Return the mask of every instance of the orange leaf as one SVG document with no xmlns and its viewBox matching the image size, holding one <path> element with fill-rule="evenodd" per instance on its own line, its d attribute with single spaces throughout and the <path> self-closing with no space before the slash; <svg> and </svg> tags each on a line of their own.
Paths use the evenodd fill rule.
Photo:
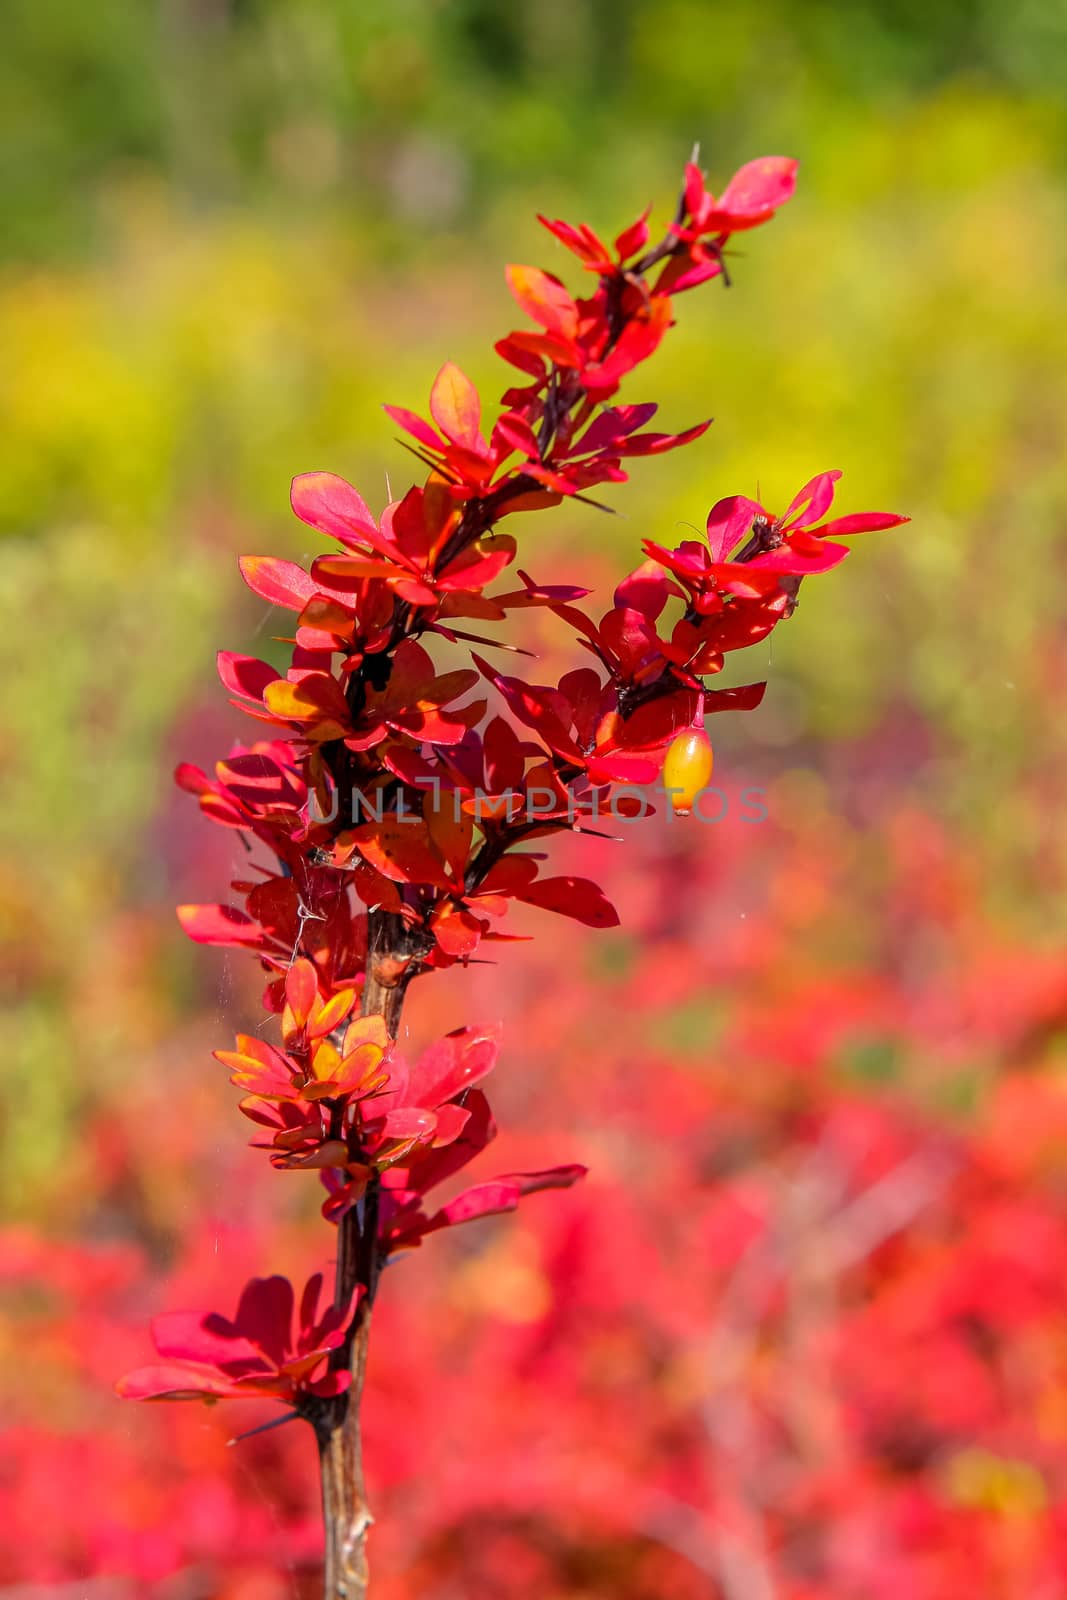
<svg viewBox="0 0 1067 1600">
<path fill-rule="evenodd" d="M 486 447 L 480 432 L 480 401 L 474 385 L 454 363 L 448 362 L 440 369 L 431 391 L 430 408 L 433 417 L 450 441 L 473 451 L 479 455 L 484 455 Z"/>
<path fill-rule="evenodd" d="M 578 325 L 578 310 L 573 298 L 558 279 L 534 267 L 510 265 L 506 269 L 507 284 L 521 309 L 548 332 L 570 340 L 576 336 Z"/>
<path fill-rule="evenodd" d="M 321 595 L 315 595 L 306 604 L 298 620 L 298 627 L 331 633 L 340 638 L 350 640 L 354 637 L 355 615 L 340 603 Z"/>
<path fill-rule="evenodd" d="M 333 678 L 324 673 L 308 673 L 297 683 L 280 678 L 264 689 L 264 704 L 274 716 L 290 721 L 314 724 L 319 738 L 343 737 L 349 730 L 349 714 L 343 691 Z"/>
<path fill-rule="evenodd" d="M 343 1049 L 346 1056 L 361 1046 L 368 1044 L 374 1045 L 383 1053 L 391 1045 L 383 1014 L 373 1014 L 354 1018 L 347 1030 L 343 1043 Z"/>
<path fill-rule="evenodd" d="M 461 886 L 462 878 L 470 853 L 473 834 L 473 816 L 462 810 L 459 796 L 456 791 L 440 790 L 436 797 L 428 793 L 424 802 L 424 817 L 430 838 L 453 880 Z"/>
<path fill-rule="evenodd" d="M 362 825 L 350 832 L 364 859 L 385 877 L 395 882 L 422 883 L 444 888 L 448 886 L 440 863 L 431 848 L 427 829 L 420 820 L 402 821 L 395 818 L 387 818 L 382 821 Z"/>
<path fill-rule="evenodd" d="M 284 985 L 288 1009 L 291 1013 L 296 1029 L 302 1029 L 318 996 L 317 980 L 313 964 L 304 957 L 293 963 L 286 975 Z"/>
<path fill-rule="evenodd" d="M 439 945 L 449 955 L 460 958 L 472 954 L 477 947 L 487 925 L 463 906 L 451 901 L 444 901 L 439 907 L 432 920 L 433 931 Z"/>
<path fill-rule="evenodd" d="M 330 1140 L 305 1155 L 291 1155 L 279 1160 L 279 1164 L 292 1169 L 320 1169 L 341 1167 L 346 1163 L 349 1153 L 345 1143 L 335 1140 Z"/>
<path fill-rule="evenodd" d="M 356 992 L 354 988 L 341 988 L 310 1018 L 307 1028 L 308 1037 L 312 1039 L 327 1036 L 347 1016 L 355 1000 Z"/>
</svg>

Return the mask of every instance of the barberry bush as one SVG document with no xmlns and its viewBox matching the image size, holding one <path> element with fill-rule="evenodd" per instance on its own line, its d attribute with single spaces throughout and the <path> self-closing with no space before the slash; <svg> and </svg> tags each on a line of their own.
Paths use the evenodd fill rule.
<svg viewBox="0 0 1067 1600">
<path fill-rule="evenodd" d="M 583 296 L 540 267 L 509 266 L 506 281 L 529 324 L 495 345 L 516 375 L 489 422 L 473 383 L 448 362 L 431 385 L 428 416 L 387 404 L 425 475 L 377 518 L 354 487 L 328 472 L 306 473 L 292 483 L 294 513 L 335 545 L 305 567 L 267 556 L 243 557 L 240 572 L 256 595 L 295 617 L 288 670 L 233 651 L 219 653 L 218 673 L 234 704 L 261 725 L 262 737 L 232 747 L 211 775 L 185 764 L 176 775 L 209 819 L 240 834 L 248 865 L 231 886 L 239 903 L 181 906 L 180 922 L 196 942 L 244 949 L 265 971 L 264 1025 L 216 1052 L 274 1169 L 312 1174 L 323 1187 L 322 1217 L 334 1231 L 332 1294 L 316 1270 L 298 1296 L 283 1276 L 252 1278 L 231 1312 L 168 1312 L 152 1325 L 158 1361 L 121 1379 L 120 1393 L 138 1399 L 272 1398 L 315 1430 L 322 1467 L 326 1596 L 350 1600 L 367 1592 L 370 1524 L 359 1419 L 373 1307 L 385 1267 L 433 1233 L 515 1208 L 531 1192 L 572 1186 L 586 1171 L 575 1163 L 484 1178 L 457 1192 L 443 1187 L 486 1149 L 496 1130 L 483 1086 L 500 1052 L 497 1026 L 472 1021 L 411 1057 L 397 1045 L 405 993 L 416 978 L 477 960 L 512 937 L 503 921 L 515 901 L 601 929 L 619 918 L 595 880 L 545 871 L 547 848 L 561 833 L 598 832 L 665 808 L 684 815 L 699 803 L 713 766 L 706 717 L 758 707 L 766 684 L 713 688 L 728 654 L 759 643 L 793 613 L 803 578 L 828 572 L 849 553 L 840 538 L 905 522 L 885 513 L 830 514 L 839 472 L 820 472 L 778 514 L 742 494 L 720 499 L 707 514 L 706 535 L 670 548 L 652 538 L 602 613 L 567 575 L 514 569 L 519 541 L 504 519 L 565 506 L 575 518 L 628 476 L 623 463 L 699 441 L 707 420 L 673 434 L 651 428 L 656 405 L 616 398 L 674 325 L 674 296 L 731 275 L 731 236 L 765 225 L 794 193 L 796 163 L 776 156 L 749 162 L 716 197 L 692 161 L 672 221 L 654 244 L 646 211 L 608 245 L 587 226 L 539 219 L 588 275 Z M 528 656 L 507 632 L 510 618 L 533 607 L 552 613 L 573 636 L 576 664 L 553 685 L 500 669 L 496 652 Z"/>
</svg>

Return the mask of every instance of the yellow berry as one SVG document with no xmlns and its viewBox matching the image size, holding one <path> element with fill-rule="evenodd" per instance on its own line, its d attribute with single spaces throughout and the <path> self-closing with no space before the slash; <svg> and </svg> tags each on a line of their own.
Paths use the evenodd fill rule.
<svg viewBox="0 0 1067 1600">
<path fill-rule="evenodd" d="M 662 782 L 676 814 L 684 816 L 690 813 L 695 798 L 707 785 L 713 769 L 713 751 L 709 740 L 703 730 L 691 729 L 675 738 L 667 751 L 663 769 Z"/>
</svg>

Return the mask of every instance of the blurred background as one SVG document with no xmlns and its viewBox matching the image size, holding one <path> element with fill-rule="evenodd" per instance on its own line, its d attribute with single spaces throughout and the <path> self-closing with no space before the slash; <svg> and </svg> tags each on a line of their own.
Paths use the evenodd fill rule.
<svg viewBox="0 0 1067 1600">
<path fill-rule="evenodd" d="M 216 647 L 262 651 L 273 628 L 235 573 L 237 552 L 314 553 L 286 503 L 291 474 L 321 467 L 350 477 L 376 509 L 411 476 L 380 402 L 421 408 L 439 362 L 456 359 L 492 398 L 508 381 L 490 346 L 516 320 L 501 268 L 510 259 L 570 272 L 535 212 L 616 230 L 652 200 L 663 219 L 694 140 L 713 186 L 759 153 L 801 158 L 798 199 L 741 247 L 734 290 L 682 297 L 678 329 L 625 398 L 660 398 L 668 427 L 717 417 L 700 445 L 637 465 L 611 519 L 577 505 L 537 520 L 536 575 L 619 577 L 647 535 L 671 543 L 723 493 L 755 493 L 779 508 L 814 471 L 841 467 L 840 510 L 902 510 L 913 524 L 867 540 L 755 657 L 771 687 L 759 712 L 714 728 L 720 783 L 766 789 L 768 822 L 641 831 L 569 856 L 608 884 L 624 927 L 598 936 L 527 914 L 533 944 L 412 993 L 412 1049 L 467 1019 L 502 1017 L 507 1042 L 493 1097 L 504 1131 L 483 1172 L 586 1159 L 587 1184 L 423 1249 L 389 1280 L 377 1320 L 368 1420 L 381 1600 L 899 1600 L 1052 1600 L 1067 1588 L 1067 965 L 1063 937 L 1067 529 L 1064 149 L 1067 12 L 1047 0 L 819 3 L 419 0 L 356 8 L 333 0 L 9 0 L 0 69 L 0 502 L 5 810 L 0 878 L 7 1012 L 0 1175 L 0 1595 L 7 1600 L 262 1600 L 315 1594 L 318 1517 L 312 1440 L 294 1427 L 226 1448 L 267 1411 L 121 1405 L 109 1385 L 148 1354 L 146 1319 L 162 1306 L 228 1305 L 245 1274 L 310 1269 L 329 1253 L 312 1183 L 274 1175 L 253 1151 L 211 1050 L 257 1018 L 255 964 L 184 943 L 171 904 L 224 897 L 232 851 L 169 780 L 179 756 L 207 764 L 247 731 L 213 678 Z"/>
</svg>

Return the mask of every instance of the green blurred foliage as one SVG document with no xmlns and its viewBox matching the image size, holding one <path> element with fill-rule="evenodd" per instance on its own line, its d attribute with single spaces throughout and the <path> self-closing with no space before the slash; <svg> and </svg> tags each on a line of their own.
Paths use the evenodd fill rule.
<svg viewBox="0 0 1067 1600">
<path fill-rule="evenodd" d="M 826 0 L 714 0 L 542 0 L 536 7 L 506 6 L 495 0 L 409 0 L 354 6 L 331 0 L 106 0 L 91 8 L 72 8 L 62 0 L 11 0 L 1 74 L 2 185 L 9 195 L 7 247 L 14 251 L 92 248 L 96 189 L 124 168 L 161 172 L 190 199 L 233 202 L 292 201 L 302 209 L 355 205 L 361 222 L 408 217 L 423 227 L 478 224 L 497 197 L 513 187 L 630 195 L 633 177 L 659 187 L 665 158 L 696 137 L 730 161 L 747 152 L 750 132 L 788 141 L 802 156 L 821 144 L 823 123 L 871 111 L 890 119 L 902 104 L 964 78 L 984 92 L 1056 102 L 1067 65 L 1067 21 L 1061 8 L 1034 0 L 1009 8 L 993 0 L 861 0 L 845 8 Z"/>
<path fill-rule="evenodd" d="M 517 320 L 500 271 L 507 258 L 571 269 L 533 219 L 538 209 L 611 229 L 654 198 L 663 215 L 692 142 L 714 180 L 751 155 L 781 150 L 803 159 L 799 198 L 769 229 L 737 243 L 736 288 L 683 299 L 678 330 L 626 397 L 659 397 L 669 424 L 717 414 L 711 434 L 685 454 L 638 463 L 613 519 L 573 506 L 544 519 L 534 567 L 548 577 L 580 540 L 622 570 L 646 533 L 670 541 L 723 493 L 755 491 L 781 506 L 814 470 L 842 467 L 841 509 L 904 509 L 914 526 L 870 540 L 832 581 L 807 585 L 796 621 L 776 635 L 765 709 L 721 734 L 730 765 L 770 760 L 786 797 L 802 788 L 832 815 L 849 801 L 834 789 L 834 754 L 900 719 L 922 732 L 902 781 L 912 800 L 967 830 L 1002 916 L 1053 933 L 1049 901 L 1067 866 L 1054 821 L 1067 755 L 1058 702 L 1067 482 L 1060 463 L 1067 418 L 1063 138 L 1067 23 L 1062 7 L 991 0 L 725 3 L 550 0 L 528 9 L 481 0 L 399 0 L 387 8 L 317 0 L 107 0 L 83 9 L 59 0 L 11 0 L 0 68 L 0 185 L 6 225 L 0 284 L 0 516 L 4 631 L 6 824 L 0 894 L 17 993 L 8 1066 L 9 1193 L 58 1170 L 63 1142 L 83 1103 L 131 1066 L 137 1029 L 120 1018 L 71 1040 L 72 997 L 95 982 L 101 932 L 139 903 L 166 926 L 171 896 L 151 856 L 180 709 L 212 697 L 212 648 L 247 644 L 263 619 L 232 571 L 235 551 L 311 552 L 285 501 L 293 472 L 324 467 L 351 477 L 376 507 L 411 475 L 380 402 L 421 406 L 439 361 L 457 359 L 492 398 L 508 380 L 490 345 Z M 176 938 L 160 950 L 158 1004 L 178 1009 L 188 970 Z M 856 880 L 876 885 L 880 842 L 872 832 Z"/>
</svg>

